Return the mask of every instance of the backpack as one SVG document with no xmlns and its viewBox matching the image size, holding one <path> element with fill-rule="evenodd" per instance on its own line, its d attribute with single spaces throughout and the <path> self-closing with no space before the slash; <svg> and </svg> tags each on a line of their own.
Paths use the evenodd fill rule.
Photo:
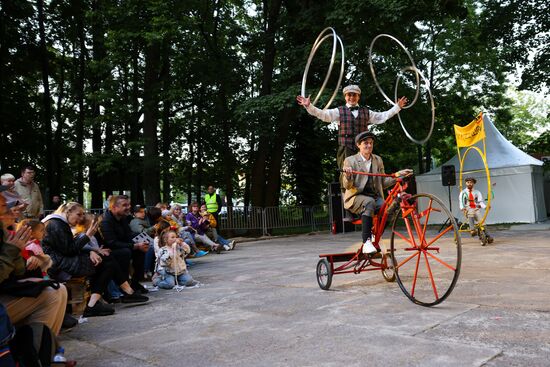
<svg viewBox="0 0 550 367">
<path fill-rule="evenodd" d="M 23 367 L 39 367 L 54 366 L 57 364 L 51 363 L 56 352 L 58 346 L 56 338 L 52 331 L 46 325 L 39 323 L 31 323 L 17 328 L 16 334 L 10 343 L 10 348 L 14 359 L 18 362 L 18 366 Z"/>
</svg>

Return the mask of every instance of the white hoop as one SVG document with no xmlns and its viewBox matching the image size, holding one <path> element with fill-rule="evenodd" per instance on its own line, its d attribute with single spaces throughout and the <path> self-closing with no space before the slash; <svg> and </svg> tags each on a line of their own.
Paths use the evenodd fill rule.
<svg viewBox="0 0 550 367">
<path fill-rule="evenodd" d="M 413 68 L 417 70 L 416 65 L 410 53 L 404 45 L 396 38 L 388 34 L 378 34 L 373 40 L 370 45 L 369 50 L 369 64 L 372 76 L 376 86 L 380 92 L 387 101 L 392 104 L 397 104 L 397 97 L 393 100 L 385 93 L 377 80 L 372 57 L 372 51 L 375 43 L 378 39 L 382 37 L 386 37 L 392 40 L 397 43 L 406 54 L 410 61 Z M 419 94 L 420 82 L 418 74 L 416 74 L 416 91 L 415 96 L 412 102 L 402 108 L 403 109 L 407 109 L 413 106 L 416 102 L 418 98 Z"/>
<path fill-rule="evenodd" d="M 429 83 L 420 70 L 415 67 L 411 66 L 407 66 L 400 71 L 411 71 L 415 72 L 416 76 L 421 78 L 424 83 L 424 87 L 426 88 L 428 93 L 431 106 L 431 110 L 432 118 L 430 129 L 428 134 L 424 140 L 418 140 L 411 136 L 405 127 L 399 112 L 397 114 L 399 121 L 406 136 L 413 142 L 417 144 L 422 145 L 428 141 L 432 134 L 435 122 L 435 106 Z M 402 75 L 398 75 L 396 82 L 395 89 L 395 96 L 397 96 L 397 92 L 399 81 Z M 416 89 L 419 91 L 420 87 Z"/>
<path fill-rule="evenodd" d="M 331 97 L 323 109 L 324 110 L 328 108 L 334 99 L 340 87 L 344 72 L 345 59 L 343 43 L 332 27 L 327 27 L 320 33 L 314 43 L 310 52 L 303 76 L 302 80 L 301 93 L 302 97 L 306 98 L 306 85 L 309 69 L 313 58 L 317 50 L 323 41 L 332 36 L 333 38 L 333 47 L 330 65 L 322 85 L 315 98 L 311 103 L 315 105 L 325 88 L 333 68 L 336 56 L 337 43 L 340 43 L 341 55 L 341 65 L 339 78 L 335 89 Z M 332 30 L 332 34 L 324 34 Z"/>
</svg>

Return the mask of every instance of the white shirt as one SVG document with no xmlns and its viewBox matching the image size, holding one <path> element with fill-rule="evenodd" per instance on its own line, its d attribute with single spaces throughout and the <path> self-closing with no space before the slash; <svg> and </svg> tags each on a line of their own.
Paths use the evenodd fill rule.
<svg viewBox="0 0 550 367">
<path fill-rule="evenodd" d="M 371 157 L 367 160 L 361 153 L 360 156 L 365 163 L 366 167 L 366 172 L 370 172 L 371 171 L 372 159 L 372 154 Z M 370 180 L 370 177 L 369 178 Z"/>
<path fill-rule="evenodd" d="M 306 109 L 309 114 L 325 122 L 335 122 L 339 123 L 339 112 L 338 108 L 322 110 L 314 106 L 310 102 L 310 104 Z M 396 103 L 392 108 L 384 112 L 369 111 L 369 119 L 368 123 L 376 125 L 383 123 L 398 113 L 402 108 Z M 351 111 L 354 117 L 357 118 L 358 114 L 357 110 Z M 346 104 L 347 108 L 351 107 L 353 106 Z"/>
</svg>

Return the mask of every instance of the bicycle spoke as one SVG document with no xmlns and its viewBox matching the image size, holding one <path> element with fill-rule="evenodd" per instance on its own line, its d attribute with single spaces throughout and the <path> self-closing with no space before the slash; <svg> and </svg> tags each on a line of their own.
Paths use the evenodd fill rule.
<svg viewBox="0 0 550 367">
<path fill-rule="evenodd" d="M 426 251 L 425 253 L 429 256 L 443 265 L 453 271 L 456 271 L 456 267 L 451 266 L 451 265 L 446 262 L 442 260 L 436 256 Z"/>
<path fill-rule="evenodd" d="M 434 281 L 433 275 L 431 269 L 426 253 L 426 251 L 423 251 L 425 260 L 426 261 L 426 265 L 429 275 L 432 287 L 434 292 L 435 298 L 437 300 L 439 299 L 439 295 L 438 294 L 436 285 Z"/>
</svg>

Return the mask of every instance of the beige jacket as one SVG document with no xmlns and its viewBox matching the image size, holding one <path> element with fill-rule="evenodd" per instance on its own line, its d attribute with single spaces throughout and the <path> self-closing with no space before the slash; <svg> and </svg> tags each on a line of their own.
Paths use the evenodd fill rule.
<svg viewBox="0 0 550 367">
<path fill-rule="evenodd" d="M 384 198 L 384 188 L 389 187 L 395 184 L 395 179 L 390 177 L 371 176 L 361 175 L 352 175 L 351 179 L 348 179 L 344 173 L 342 173 L 343 177 L 342 179 L 343 185 L 346 190 L 344 196 L 344 207 L 348 210 L 354 206 L 355 199 L 357 195 L 361 194 L 364 190 L 369 178 L 374 179 L 374 186 L 376 191 L 381 198 Z M 344 162 L 343 167 L 350 167 L 355 171 L 367 172 L 367 167 L 366 162 L 361 155 L 361 152 L 354 155 L 347 157 Z M 371 153 L 371 173 L 375 173 L 384 174 L 384 166 L 381 157 Z"/>
<path fill-rule="evenodd" d="M 30 184 L 24 184 L 20 179 L 16 179 L 14 186 L 15 190 L 28 205 L 23 213 L 24 216 L 27 217 L 38 218 L 40 214 L 43 214 L 44 210 L 42 195 L 38 186 L 34 181 Z"/>
</svg>

